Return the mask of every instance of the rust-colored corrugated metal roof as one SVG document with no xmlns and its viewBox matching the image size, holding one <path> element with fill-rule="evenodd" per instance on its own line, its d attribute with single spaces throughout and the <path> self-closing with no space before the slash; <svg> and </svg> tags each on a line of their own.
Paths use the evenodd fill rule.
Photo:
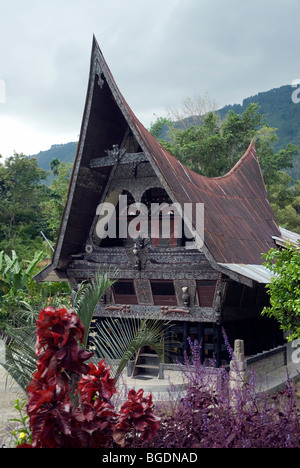
<svg viewBox="0 0 300 468">
<path fill-rule="evenodd" d="M 144 150 L 149 153 L 165 180 L 176 201 L 180 203 L 204 203 L 205 216 L 204 225 L 204 242 L 205 246 L 215 261 L 220 263 L 263 264 L 262 254 L 268 251 L 271 247 L 275 247 L 273 236 L 279 236 L 280 232 L 270 205 L 254 143 L 250 143 L 247 151 L 229 173 L 224 176 L 216 178 L 210 178 L 197 174 L 185 166 L 168 152 L 162 146 L 139 121 L 120 92 L 111 75 L 112 82 L 118 91 L 118 95 L 126 111 L 127 117 L 139 138 L 140 143 Z M 104 62 L 104 58 L 99 50 Z"/>
</svg>

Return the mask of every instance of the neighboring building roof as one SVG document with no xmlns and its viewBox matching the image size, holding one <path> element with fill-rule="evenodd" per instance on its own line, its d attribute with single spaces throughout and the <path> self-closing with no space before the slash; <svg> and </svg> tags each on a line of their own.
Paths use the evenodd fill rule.
<svg viewBox="0 0 300 468">
<path fill-rule="evenodd" d="M 284 247 L 288 244 L 291 244 L 299 247 L 300 239 L 300 235 L 294 232 L 288 230 L 284 228 L 280 227 L 280 237 L 274 236 L 273 237 L 273 238 L 278 246 L 280 246 Z"/>
<path fill-rule="evenodd" d="M 262 265 L 240 264 L 224 264 L 220 263 L 219 265 L 224 268 L 234 272 L 242 276 L 250 279 L 259 283 L 265 284 L 269 284 L 274 275 L 272 272 Z"/>
<path fill-rule="evenodd" d="M 89 84 L 79 143 L 70 184 L 69 192 L 52 264 L 37 276 L 38 280 L 45 279 L 54 268 L 59 276 L 67 266 L 69 255 L 81 253 L 96 212 L 96 208 L 110 176 L 111 166 L 97 171 L 90 169 L 89 163 L 92 159 L 106 156 L 104 151 L 116 144 L 120 145 L 129 126 L 142 151 L 148 156 L 149 160 L 174 202 L 185 203 L 203 203 L 205 212 L 204 239 L 203 250 L 210 261 L 216 264 L 236 264 L 261 265 L 263 261 L 261 254 L 276 246 L 274 237 L 282 237 L 270 205 L 254 145 L 252 141 L 244 155 L 229 173 L 224 176 L 216 178 L 207 178 L 190 170 L 163 148 L 160 144 L 138 120 L 120 92 L 106 63 L 98 44 L 94 38 L 92 53 Z"/>
</svg>

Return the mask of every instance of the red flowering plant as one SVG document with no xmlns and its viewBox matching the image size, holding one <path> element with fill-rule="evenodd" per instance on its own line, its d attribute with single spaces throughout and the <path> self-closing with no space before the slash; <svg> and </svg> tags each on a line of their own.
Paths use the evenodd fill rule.
<svg viewBox="0 0 300 468">
<path fill-rule="evenodd" d="M 85 362 L 93 355 L 79 347 L 78 342 L 82 342 L 84 335 L 84 329 L 77 315 L 72 311 L 68 311 L 64 308 L 54 310 L 51 306 L 41 311 L 37 323 L 37 332 L 36 353 L 38 358 L 37 371 L 33 374 L 33 378 L 27 389 L 29 396 L 27 411 L 30 418 L 30 425 L 32 432 L 32 446 L 42 448 L 54 448 L 64 446 L 72 434 L 72 403 L 70 395 L 74 375 L 80 377 L 82 373 L 88 372 L 89 367 Z"/>
<path fill-rule="evenodd" d="M 124 446 L 126 435 L 133 428 L 142 434 L 142 440 L 150 440 L 157 432 L 160 420 L 153 413 L 152 397 L 144 398 L 142 389 L 137 394 L 133 390 L 129 393 L 128 400 L 121 409 L 121 415 L 117 414 L 111 401 L 112 396 L 116 393 L 115 382 L 110 376 L 110 369 L 103 360 L 96 364 L 86 362 L 94 355 L 85 350 L 82 346 L 85 331 L 82 323 L 74 311 L 49 307 L 41 311 L 37 323 L 37 336 L 36 353 L 38 358 L 37 369 L 28 388 L 29 399 L 27 408 L 32 434 L 32 448 L 92 448 L 107 447 L 112 441 L 112 436 L 119 445 Z M 24 447 L 20 444 L 18 448 Z"/>
<path fill-rule="evenodd" d="M 77 438 L 80 437 L 80 445 L 83 447 L 95 448 L 108 446 L 114 426 L 116 422 L 117 415 L 111 402 L 111 398 L 116 392 L 114 379 L 110 378 L 110 367 L 107 367 L 104 360 L 101 360 L 96 367 L 93 363 L 89 364 L 90 369 L 87 375 L 82 376 L 78 384 L 78 391 L 80 392 L 81 404 L 74 413 L 74 429 L 76 429 Z"/>
<path fill-rule="evenodd" d="M 154 415 L 153 410 L 152 396 L 151 394 L 147 397 L 143 397 L 144 390 L 140 389 L 137 393 L 135 390 L 129 390 L 128 399 L 121 408 L 121 414 L 118 419 L 113 435 L 114 440 L 124 448 L 127 434 L 132 440 L 131 446 L 136 446 L 136 439 L 140 434 L 142 442 L 147 441 L 151 441 L 158 430 L 160 425 L 160 418 Z"/>
</svg>

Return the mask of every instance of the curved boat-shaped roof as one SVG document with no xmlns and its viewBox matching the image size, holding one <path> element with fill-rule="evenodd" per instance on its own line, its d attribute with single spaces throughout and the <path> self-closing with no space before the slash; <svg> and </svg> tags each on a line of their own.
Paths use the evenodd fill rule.
<svg viewBox="0 0 300 468">
<path fill-rule="evenodd" d="M 279 236 L 280 232 L 270 204 L 256 152 L 254 143 L 251 142 L 246 152 L 231 170 L 226 175 L 215 178 L 209 178 L 196 173 L 184 165 L 167 151 L 162 146 L 138 120 L 123 97 L 110 74 L 111 82 L 116 88 L 117 94 L 127 114 L 127 120 L 135 130 L 139 142 L 144 151 L 149 153 L 155 164 L 164 178 L 175 200 L 182 204 L 187 202 L 196 203 L 204 203 L 205 218 L 204 223 L 204 244 L 215 262 L 222 263 L 263 264 L 262 254 L 275 246 L 273 236 Z M 110 72 L 99 49 L 105 67 Z"/>
<path fill-rule="evenodd" d="M 173 202 L 186 203 L 203 203 L 205 216 L 204 223 L 204 241 L 203 250 L 211 262 L 226 264 L 241 264 L 262 265 L 262 254 L 277 245 L 272 237 L 280 237 L 280 232 L 270 205 L 254 145 L 252 141 L 244 155 L 228 174 L 217 178 L 208 178 L 194 172 L 185 166 L 168 152 L 162 146 L 139 121 L 129 106 L 118 88 L 95 39 L 93 45 L 88 89 L 79 142 L 67 200 L 52 264 L 39 274 L 39 279 L 44 279 L 49 271 L 55 270 L 62 274 L 66 267 L 70 256 L 81 252 L 85 243 L 99 203 L 110 176 L 112 167 L 102 167 L 100 171 L 91 170 L 90 161 L 94 158 L 105 157 L 105 151 L 116 144 L 121 144 L 127 130 L 130 129 L 139 146 L 138 151 L 144 152 L 172 198 Z"/>
</svg>

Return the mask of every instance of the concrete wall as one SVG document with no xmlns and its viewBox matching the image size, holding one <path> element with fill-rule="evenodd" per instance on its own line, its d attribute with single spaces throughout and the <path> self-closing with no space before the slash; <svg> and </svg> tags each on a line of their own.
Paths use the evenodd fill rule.
<svg viewBox="0 0 300 468">
<path fill-rule="evenodd" d="M 268 373 L 273 371 L 287 364 L 287 350 L 285 345 L 273 349 L 269 351 L 264 352 L 250 358 L 246 358 L 247 366 L 248 370 L 254 369 L 258 373 Z"/>
</svg>

